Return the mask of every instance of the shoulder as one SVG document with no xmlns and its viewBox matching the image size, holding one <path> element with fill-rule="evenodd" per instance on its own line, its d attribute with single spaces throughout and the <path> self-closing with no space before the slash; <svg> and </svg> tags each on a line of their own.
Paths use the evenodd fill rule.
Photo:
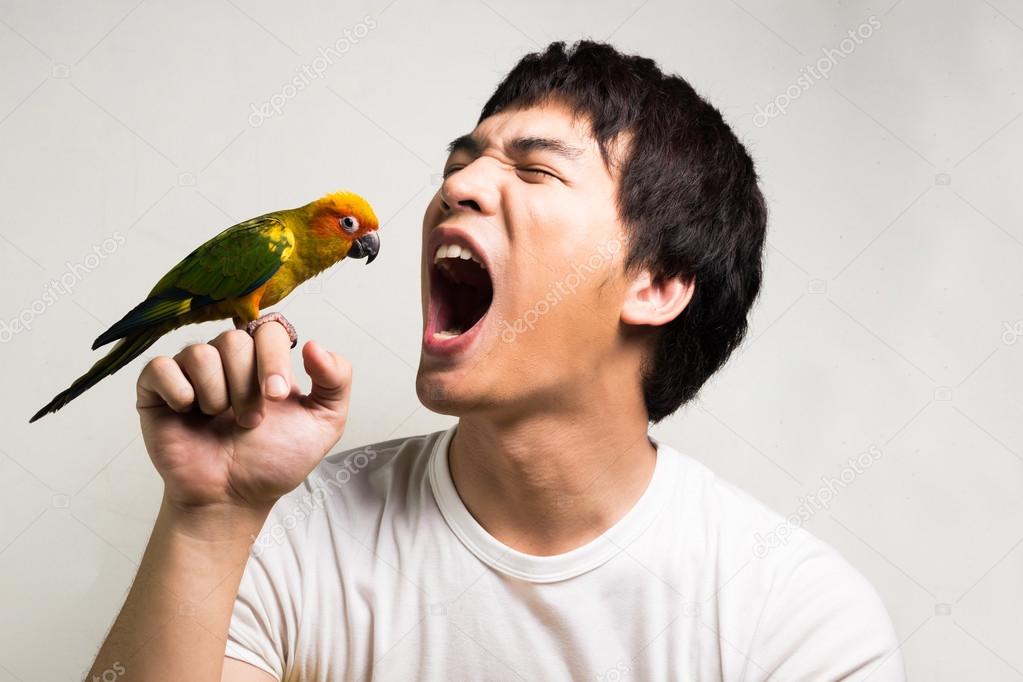
<svg viewBox="0 0 1023 682">
<path fill-rule="evenodd" d="M 874 586 L 833 547 L 803 528 L 807 515 L 796 512 L 784 517 L 688 455 L 672 451 L 682 459 L 681 503 L 688 514 L 702 518 L 703 533 L 719 567 L 717 605 L 723 621 L 732 616 L 751 648 L 751 657 L 782 679 L 853 679 L 869 670 L 878 682 L 903 679 L 897 639 L 887 610 Z"/>
</svg>

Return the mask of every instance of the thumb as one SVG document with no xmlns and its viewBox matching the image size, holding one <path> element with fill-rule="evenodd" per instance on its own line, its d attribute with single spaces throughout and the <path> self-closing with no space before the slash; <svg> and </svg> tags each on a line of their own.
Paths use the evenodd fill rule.
<svg viewBox="0 0 1023 682">
<path fill-rule="evenodd" d="M 350 364 L 344 357 L 327 351 L 314 341 L 309 341 L 304 346 L 302 352 L 305 370 L 313 382 L 309 397 L 315 404 L 339 413 L 345 409 L 349 395 L 352 377 L 352 369 Z"/>
</svg>

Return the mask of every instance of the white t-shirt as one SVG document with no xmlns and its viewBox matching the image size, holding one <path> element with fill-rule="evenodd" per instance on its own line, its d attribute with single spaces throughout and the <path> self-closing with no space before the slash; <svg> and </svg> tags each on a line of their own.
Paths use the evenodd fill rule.
<svg viewBox="0 0 1023 682">
<path fill-rule="evenodd" d="M 649 436 L 658 453 L 653 478 L 639 500 L 613 527 L 584 546 L 556 556 L 530 556 L 502 544 L 479 525 L 463 504 L 449 476 L 447 453 L 456 426 L 427 435 L 393 440 L 328 456 L 302 485 L 277 503 L 252 549 L 235 604 L 225 655 L 251 663 L 282 680 L 566 680 L 823 681 L 870 678 L 872 682 L 903 681 L 904 668 L 889 617 L 874 588 L 833 549 L 800 528 L 773 548 L 758 542 L 785 524 L 783 519 L 691 458 Z"/>
</svg>

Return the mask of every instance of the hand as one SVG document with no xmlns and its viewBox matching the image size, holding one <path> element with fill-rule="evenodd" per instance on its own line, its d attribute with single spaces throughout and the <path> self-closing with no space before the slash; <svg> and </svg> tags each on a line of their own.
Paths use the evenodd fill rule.
<svg viewBox="0 0 1023 682">
<path fill-rule="evenodd" d="M 291 373 L 289 336 L 280 324 L 265 324 L 256 330 L 254 338 L 239 329 L 223 333 L 209 343 L 190 345 L 172 358 L 163 356 L 152 359 L 141 372 L 137 385 L 137 405 L 145 444 L 152 460 L 165 483 L 165 501 L 180 509 L 226 505 L 267 511 L 278 498 L 298 486 L 342 435 L 346 422 L 351 381 L 351 367 L 348 361 L 310 341 L 301 348 L 305 370 L 313 382 L 310 394 L 302 396 Z"/>
</svg>

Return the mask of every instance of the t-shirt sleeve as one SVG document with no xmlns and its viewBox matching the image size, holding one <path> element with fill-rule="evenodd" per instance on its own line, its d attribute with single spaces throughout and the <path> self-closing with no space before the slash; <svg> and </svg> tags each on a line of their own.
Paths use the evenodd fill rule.
<svg viewBox="0 0 1023 682">
<path fill-rule="evenodd" d="M 271 512 L 260 534 L 255 540 L 241 579 L 229 627 L 225 655 L 252 664 L 279 679 L 284 679 L 287 661 L 286 653 L 293 648 L 292 634 L 297 630 L 298 605 L 300 601 L 301 569 L 298 549 L 292 545 L 296 533 L 285 533 L 279 503 Z"/>
<path fill-rule="evenodd" d="M 864 680 L 869 676 L 871 682 L 905 682 L 906 677 L 897 639 L 887 610 L 873 586 L 837 552 L 814 539 L 805 544 L 802 551 L 793 551 L 793 561 L 779 573 L 764 608 L 757 628 L 755 649 L 764 679 L 819 682 Z"/>
</svg>

